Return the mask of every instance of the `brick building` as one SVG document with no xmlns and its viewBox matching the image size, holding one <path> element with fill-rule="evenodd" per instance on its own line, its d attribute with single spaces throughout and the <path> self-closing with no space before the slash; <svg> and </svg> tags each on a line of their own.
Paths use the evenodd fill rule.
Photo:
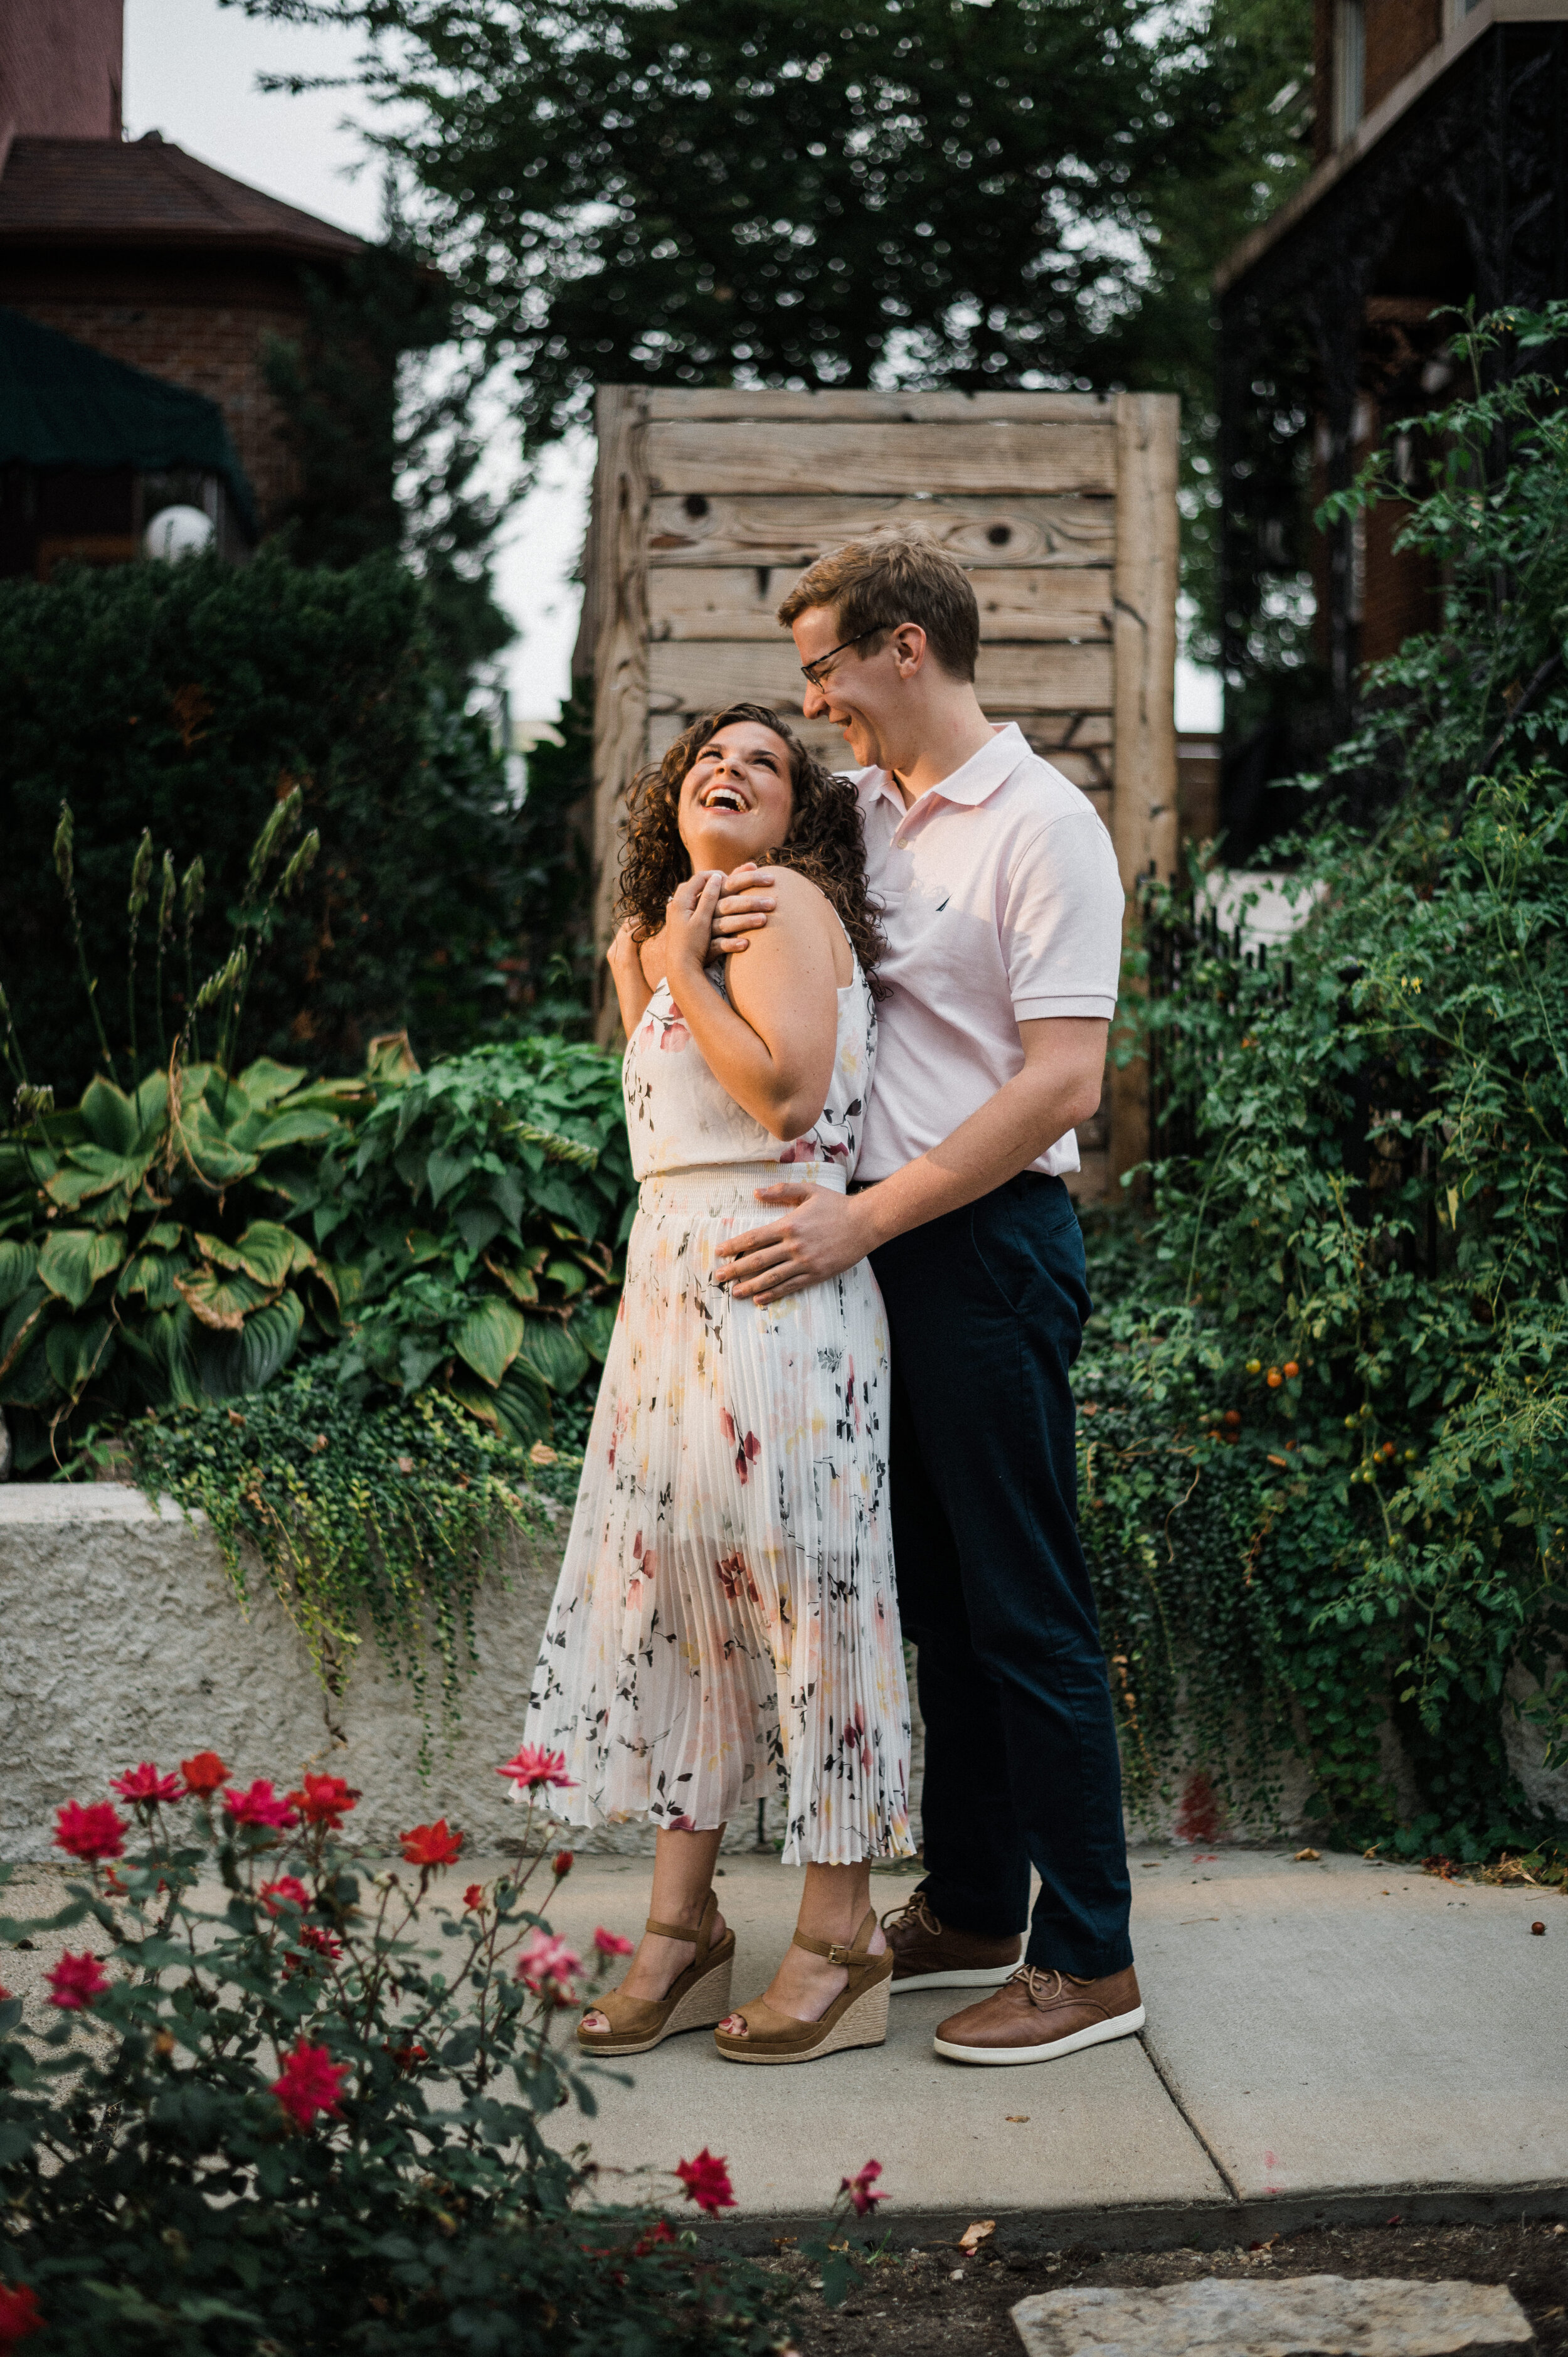
<svg viewBox="0 0 1568 2357">
<path fill-rule="evenodd" d="M 268 337 L 301 339 L 306 328 L 305 281 L 310 272 L 330 278 L 367 248 L 360 239 L 211 168 L 156 133 L 125 143 L 120 123 L 123 0 L 33 0 L 0 14 L 0 304 L 62 337 L 217 404 L 253 498 L 254 520 L 263 533 L 281 518 L 298 485 L 280 406 L 265 382 L 263 357 Z M 99 486 L 98 540 L 132 537 L 147 507 L 147 486 L 123 466 Z M 209 481 L 201 495 L 231 540 L 242 533 L 238 516 Z M 74 510 L 91 505 L 88 486 L 75 486 Z M 181 490 L 174 469 L 154 496 Z"/>
<path fill-rule="evenodd" d="M 1399 517 L 1388 505 L 1324 535 L 1311 526 L 1311 511 L 1327 491 L 1346 486 L 1395 419 L 1417 415 L 1451 395 L 1446 305 L 1533 306 L 1568 293 L 1568 0 L 1315 0 L 1314 170 L 1288 201 L 1231 253 L 1218 276 L 1221 328 L 1221 477 L 1225 503 L 1223 571 L 1228 694 L 1222 813 L 1237 854 L 1245 856 L 1272 823 L 1262 785 L 1312 761 L 1351 724 L 1359 673 L 1434 619 L 1437 578 L 1424 560 L 1391 548 Z M 1256 657 L 1259 619 L 1306 579 L 1316 602 L 1315 675 L 1269 678 Z"/>
</svg>

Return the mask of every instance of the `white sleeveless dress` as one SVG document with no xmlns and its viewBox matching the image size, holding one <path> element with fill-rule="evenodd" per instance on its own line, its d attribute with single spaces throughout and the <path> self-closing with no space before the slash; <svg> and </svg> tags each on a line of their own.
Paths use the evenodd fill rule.
<svg viewBox="0 0 1568 2357">
<path fill-rule="evenodd" d="M 867 1262 L 768 1308 L 734 1299 L 714 1279 L 719 1243 L 777 1215 L 755 1200 L 754 1188 L 778 1177 L 845 1188 L 854 1164 L 875 1053 L 875 1007 L 859 963 L 838 996 L 837 1045 L 826 1109 L 810 1134 L 782 1147 L 714 1079 L 664 984 L 627 1045 L 622 1076 L 639 1208 L 628 1242 L 626 1283 L 596 1409 L 570 1536 L 534 1678 L 524 1740 L 563 1752 L 575 1788 L 548 1796 L 558 1818 L 585 1827 L 645 1817 L 658 1827 L 708 1830 L 749 1810 L 777 1781 L 787 1807 L 784 1862 L 843 1864 L 913 1853 L 908 1824 L 909 1708 L 894 1584 L 887 1487 L 887 1334 L 881 1297 Z"/>
</svg>

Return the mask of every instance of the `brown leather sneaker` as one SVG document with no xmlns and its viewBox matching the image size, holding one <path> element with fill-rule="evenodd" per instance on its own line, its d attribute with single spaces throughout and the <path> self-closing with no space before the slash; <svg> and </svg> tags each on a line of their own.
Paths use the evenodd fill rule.
<svg viewBox="0 0 1568 2357">
<path fill-rule="evenodd" d="M 963 2062 L 1001 2066 L 1038 2062 L 1138 2031 L 1146 2018 L 1133 1968 L 1097 1979 L 1079 1979 L 1057 1971 L 1023 1965 L 991 1997 L 944 2020 L 938 2027 L 933 2044 L 937 2054 Z"/>
<path fill-rule="evenodd" d="M 905 1906 L 883 1917 L 883 1927 L 895 1957 L 892 1993 L 933 1988 L 993 1988 L 1005 1982 L 1017 1966 L 1023 1946 L 1021 1935 L 1000 1938 L 973 1934 L 943 1925 L 930 1910 L 922 1894 L 918 1891 Z"/>
</svg>

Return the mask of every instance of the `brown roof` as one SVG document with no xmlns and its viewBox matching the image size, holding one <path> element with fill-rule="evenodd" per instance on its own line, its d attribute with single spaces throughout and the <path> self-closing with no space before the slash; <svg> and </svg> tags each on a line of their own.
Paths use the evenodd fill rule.
<svg viewBox="0 0 1568 2357">
<path fill-rule="evenodd" d="M 349 258 L 367 250 L 363 241 L 212 168 L 172 143 L 150 135 L 127 144 L 106 139 L 16 136 L 0 165 L 0 248 L 39 245 L 148 245 L 282 252 L 320 261 Z"/>
</svg>

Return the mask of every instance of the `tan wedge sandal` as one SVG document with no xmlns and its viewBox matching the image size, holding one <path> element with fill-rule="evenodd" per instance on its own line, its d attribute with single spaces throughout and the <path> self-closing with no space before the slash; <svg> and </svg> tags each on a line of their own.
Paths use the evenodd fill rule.
<svg viewBox="0 0 1568 2357">
<path fill-rule="evenodd" d="M 795 1932 L 792 1944 L 849 1969 L 848 1985 L 818 2021 L 807 2022 L 780 2011 L 758 1998 L 739 2009 L 748 2027 L 744 2038 L 715 2029 L 714 2043 L 724 2058 L 743 2063 L 782 2064 L 800 2062 L 847 2049 L 878 2044 L 886 2040 L 894 1960 L 891 1948 L 874 1955 L 865 1944 L 877 1930 L 876 1913 L 870 1910 L 860 1924 L 853 1944 L 831 1943 Z"/>
<path fill-rule="evenodd" d="M 582 2051 L 615 2056 L 642 2054 L 675 2034 L 713 2026 L 731 2011 L 731 1986 L 736 1938 L 732 1929 L 715 1943 L 712 1930 L 718 1911 L 715 1895 L 710 1889 L 696 1932 L 648 1918 L 647 1932 L 697 1947 L 694 1961 L 677 1976 L 661 2000 L 632 1998 L 618 1988 L 595 2000 L 587 2009 L 604 2014 L 612 2027 L 607 2031 L 590 2032 L 579 2024 L 575 2036 Z"/>
</svg>

